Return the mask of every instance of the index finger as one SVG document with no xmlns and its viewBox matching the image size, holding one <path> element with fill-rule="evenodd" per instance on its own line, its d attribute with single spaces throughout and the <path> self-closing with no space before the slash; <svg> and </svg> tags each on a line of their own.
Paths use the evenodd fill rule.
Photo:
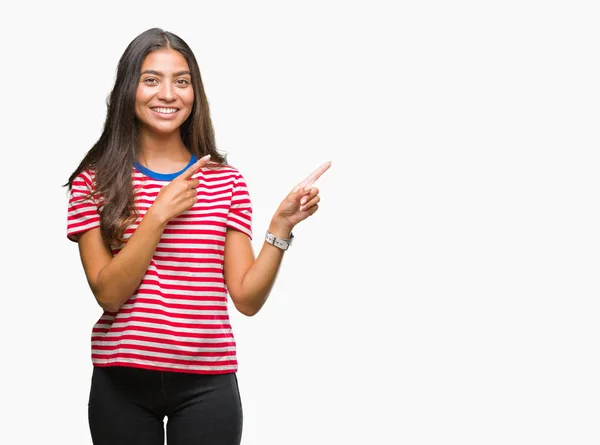
<svg viewBox="0 0 600 445">
<path fill-rule="evenodd" d="M 187 180 L 191 179 L 192 176 L 202 167 L 207 164 L 210 158 L 210 155 L 207 155 L 201 158 L 192 165 L 189 168 L 179 175 L 179 179 L 180 178 Z"/>
<path fill-rule="evenodd" d="M 324 172 L 328 170 L 331 165 L 331 160 L 323 164 L 312 173 L 304 180 L 295 187 L 293 191 L 295 192 L 302 188 L 311 188 L 314 183 Z"/>
</svg>

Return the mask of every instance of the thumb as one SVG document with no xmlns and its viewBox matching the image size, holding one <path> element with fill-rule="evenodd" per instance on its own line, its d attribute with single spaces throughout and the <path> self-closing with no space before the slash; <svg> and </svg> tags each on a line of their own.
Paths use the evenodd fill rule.
<svg viewBox="0 0 600 445">
<path fill-rule="evenodd" d="M 296 187 L 295 189 L 291 191 L 289 195 L 292 201 L 296 203 L 299 203 L 303 196 L 311 192 L 303 187 Z"/>
</svg>

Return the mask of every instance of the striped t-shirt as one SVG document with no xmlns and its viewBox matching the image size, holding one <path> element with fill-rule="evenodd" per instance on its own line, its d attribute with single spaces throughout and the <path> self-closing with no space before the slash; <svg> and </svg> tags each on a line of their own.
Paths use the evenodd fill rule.
<svg viewBox="0 0 600 445">
<path fill-rule="evenodd" d="M 246 184 L 238 170 L 230 166 L 216 167 L 214 163 L 210 168 L 203 167 L 193 177 L 199 179 L 197 204 L 169 222 L 165 228 L 147 271 L 136 291 L 116 313 L 105 311 L 92 329 L 92 361 L 95 366 L 122 365 L 157 370 L 197 373 L 224 373 L 237 371 L 236 345 L 228 314 L 228 295 L 223 274 L 225 236 L 228 228 L 241 231 L 252 238 L 252 207 Z M 69 195 L 67 237 L 76 242 L 78 234 L 99 227 L 100 220 L 98 212 L 101 198 L 94 197 L 85 199 L 94 189 L 94 172 L 87 169 L 76 177 Z M 196 161 L 193 155 L 188 166 L 180 172 L 166 175 L 153 172 L 136 163 L 132 175 L 138 220 L 125 231 L 125 239 L 130 237 L 162 188 Z M 111 246 L 115 256 L 124 245 Z"/>
</svg>

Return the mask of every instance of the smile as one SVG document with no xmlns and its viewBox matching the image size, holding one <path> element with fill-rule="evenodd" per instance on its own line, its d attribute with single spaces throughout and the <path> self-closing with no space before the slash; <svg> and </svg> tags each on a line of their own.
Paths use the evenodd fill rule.
<svg viewBox="0 0 600 445">
<path fill-rule="evenodd" d="M 151 109 L 156 112 L 163 114 L 172 114 L 180 110 L 176 108 L 170 108 L 156 107 L 152 107 Z"/>
</svg>

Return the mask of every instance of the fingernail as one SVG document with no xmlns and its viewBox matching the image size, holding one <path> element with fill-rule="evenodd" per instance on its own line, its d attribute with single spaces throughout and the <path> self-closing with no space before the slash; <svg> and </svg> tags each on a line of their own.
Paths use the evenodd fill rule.
<svg viewBox="0 0 600 445">
<path fill-rule="evenodd" d="M 303 204 L 300 208 L 300 211 L 304 211 L 305 210 L 305 206 Z"/>
<path fill-rule="evenodd" d="M 206 160 L 210 159 L 211 155 L 209 155 L 211 154 L 207 155 L 201 158 L 200 160 Z"/>
<path fill-rule="evenodd" d="M 304 205 L 306 203 L 307 199 L 308 198 L 304 197 L 301 199 L 301 205 Z"/>
<path fill-rule="evenodd" d="M 304 186 L 304 191 L 306 192 L 310 192 L 311 188 L 311 186 L 306 186 L 305 188 Z"/>
</svg>

